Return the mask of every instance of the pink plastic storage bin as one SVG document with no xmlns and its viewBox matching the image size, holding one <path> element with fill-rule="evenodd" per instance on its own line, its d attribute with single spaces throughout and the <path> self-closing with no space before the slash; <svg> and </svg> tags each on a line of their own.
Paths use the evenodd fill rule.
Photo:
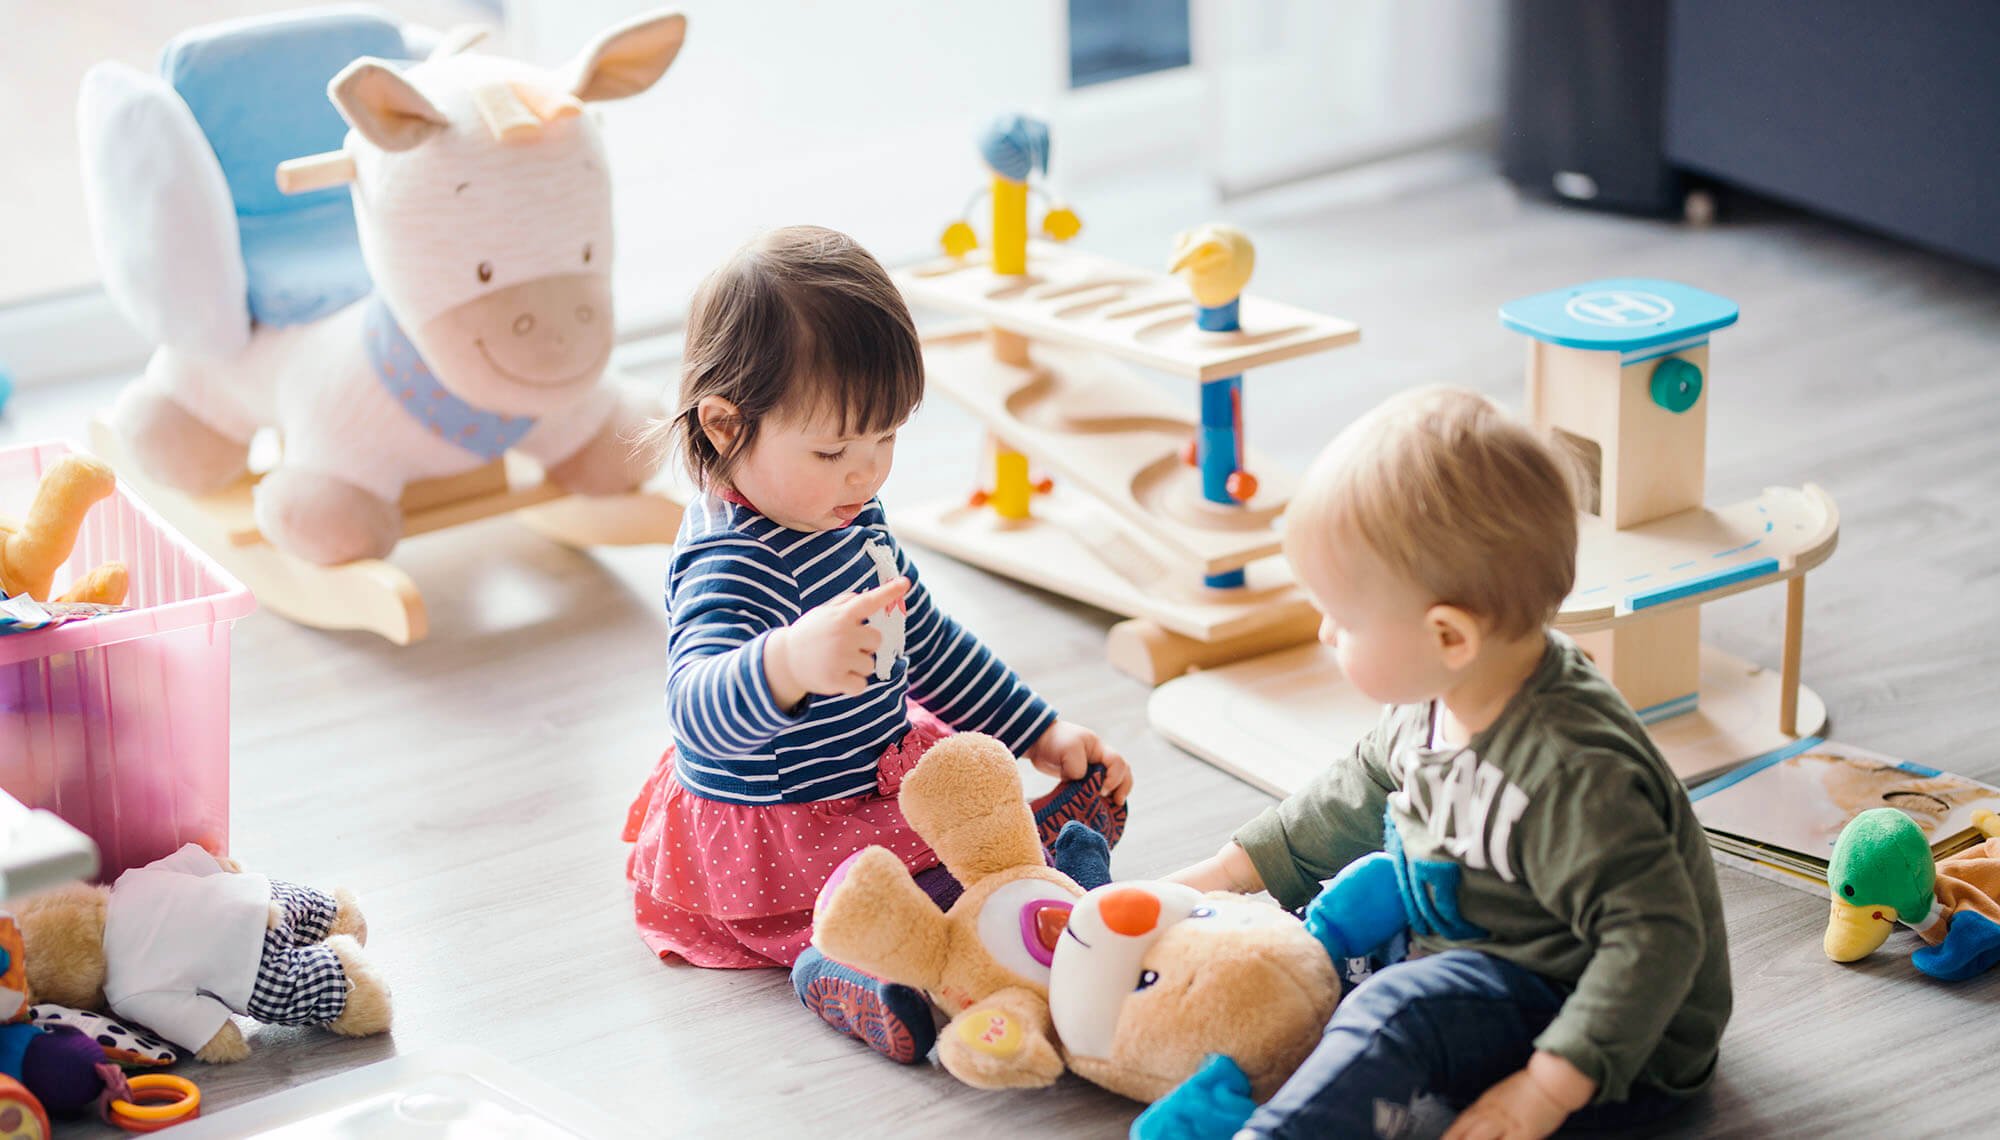
<svg viewBox="0 0 2000 1140">
<path fill-rule="evenodd" d="M 152 861 L 191 841 L 225 852 L 228 838 L 230 637 L 232 624 L 255 608 L 252 593 L 121 486 L 89 512 L 70 560 L 57 575 L 58 593 L 78 574 L 107 561 L 124 561 L 130 572 L 129 612 L 0 638 L 0 786 L 29 807 L 48 808 L 91 837 L 101 849 L 101 875 L 107 882 L 124 869 Z M 75 449 L 63 442 L 0 448 L 0 514 L 24 515 L 45 468 Z"/>
</svg>

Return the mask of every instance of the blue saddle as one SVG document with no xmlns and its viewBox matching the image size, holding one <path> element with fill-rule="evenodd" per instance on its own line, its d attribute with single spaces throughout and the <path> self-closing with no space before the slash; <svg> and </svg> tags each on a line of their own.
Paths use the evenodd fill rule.
<svg viewBox="0 0 2000 1140">
<path fill-rule="evenodd" d="M 350 194 L 344 186 L 287 196 L 278 190 L 274 173 L 280 161 L 339 148 L 348 129 L 326 94 L 329 81 L 349 62 L 364 55 L 400 61 L 412 57 L 401 29 L 382 9 L 348 5 L 212 24 L 183 33 L 164 48 L 159 73 L 189 107 L 218 159 L 233 200 L 247 276 L 249 313 L 255 323 L 278 326 L 306 323 L 328 315 L 372 291 L 359 246 Z"/>
</svg>

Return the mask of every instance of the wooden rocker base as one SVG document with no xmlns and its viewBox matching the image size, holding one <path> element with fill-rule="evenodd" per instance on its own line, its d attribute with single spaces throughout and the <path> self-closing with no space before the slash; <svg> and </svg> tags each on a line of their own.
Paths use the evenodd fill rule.
<svg viewBox="0 0 2000 1140">
<path fill-rule="evenodd" d="M 410 645 L 428 635 L 427 611 L 419 589 L 406 572 L 385 560 L 366 559 L 330 567 L 304 560 L 270 545 L 256 528 L 252 499 L 256 475 L 213 495 L 194 497 L 146 478 L 134 463 L 116 433 L 100 419 L 91 428 L 92 449 L 116 467 L 120 477 L 146 503 L 251 589 L 261 606 L 302 625 L 326 630 L 360 630 L 375 633 L 397 645 Z M 608 497 L 573 496 L 548 483 L 533 461 L 513 455 L 461 476 L 412 484 L 403 496 L 405 538 L 512 512 L 535 531 L 570 546 L 671 543 L 677 533 L 683 506 L 664 493 L 646 490 Z"/>
<path fill-rule="evenodd" d="M 1343 681 L 1330 649 L 1313 643 L 1181 677 L 1157 687 L 1148 704 L 1149 720 L 1157 732 L 1190 753 L 1275 796 L 1288 795 L 1347 752 L 1350 745 L 1375 727 L 1382 709 Z M 1702 647 L 1700 702 L 1695 709 L 1648 726 L 1649 731 L 1676 774 L 1690 785 L 1797 739 L 1778 730 L 1781 684 L 1777 670 L 1767 670 L 1706 645 Z M 1797 722 L 1801 735 L 1820 735 L 1825 727 L 1826 709 L 1818 695 L 1803 685 L 1799 688 Z"/>
</svg>

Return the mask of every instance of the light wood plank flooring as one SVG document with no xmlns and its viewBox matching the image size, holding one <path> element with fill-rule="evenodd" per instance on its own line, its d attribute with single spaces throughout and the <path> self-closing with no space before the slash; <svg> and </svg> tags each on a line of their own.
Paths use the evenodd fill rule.
<svg viewBox="0 0 2000 1140">
<path fill-rule="evenodd" d="M 305 630 L 260 613 L 235 629 L 235 847 L 248 864 L 287 878 L 359 890 L 399 1007 L 394 1038 L 350 1043 L 307 1031 L 258 1030 L 250 1062 L 198 1074 L 217 1108 L 401 1051 L 469 1042 L 668 1136 L 1121 1136 L 1135 1107 L 1076 1080 L 1039 1094 L 976 1093 L 932 1066 L 896 1068 L 818 1026 L 776 973 L 715 973 L 660 965 L 643 950 L 629 924 L 618 832 L 629 799 L 665 741 L 660 548 L 577 554 L 502 521 L 409 542 L 400 554 L 432 600 L 434 637 L 413 648 Z M 1144 265 L 1161 261 L 1171 229 L 1214 215 L 1244 224 L 1259 240 L 1259 291 L 1359 321 L 1361 346 L 1253 375 L 1245 403 L 1255 444 L 1296 467 L 1354 413 L 1411 384 L 1469 385 L 1520 406 L 1524 349 L 1494 316 L 1502 300 L 1596 276 L 1674 277 L 1737 299 L 1744 319 L 1714 340 L 1710 499 L 1726 501 L 1769 483 L 1822 482 L 1842 506 L 1843 546 L 1808 589 L 1805 676 L 1827 700 L 1840 739 L 2000 782 L 1989 714 L 2000 704 L 2000 542 L 2000 276 L 1768 207 L 1703 232 L 1526 202 L 1483 172 L 1372 201 L 1326 187 L 1287 191 L 1225 209 L 1177 200 L 1111 214 L 1120 199 L 1099 194 L 1087 246 Z M 1991 1127 L 1985 1073 L 2000 1032 L 2000 978 L 1943 987 L 1908 968 L 1908 935 L 1860 966 L 1833 966 L 1819 952 L 1822 902 L 1724 869 L 1738 1000 L 1714 1093 L 1671 1132 L 1705 1137 L 1939 1135 Z M 1116 869 L 1125 878 L 1160 874 L 1206 854 L 1270 800 L 1151 735 L 1141 688 L 1103 663 L 1106 616 L 931 555 L 923 567 L 937 597 L 1074 718 L 1098 728 L 1132 757 L 1140 782 Z M 887 503 L 963 487 L 976 437 L 967 419 L 939 401 L 910 427 Z M 85 415 L 113 390 L 109 383 L 20 392 L 0 424 L 0 440 L 81 434 Z M 1776 664 L 1783 599 L 1773 589 L 1707 609 L 1710 638 L 1733 653 Z"/>
</svg>

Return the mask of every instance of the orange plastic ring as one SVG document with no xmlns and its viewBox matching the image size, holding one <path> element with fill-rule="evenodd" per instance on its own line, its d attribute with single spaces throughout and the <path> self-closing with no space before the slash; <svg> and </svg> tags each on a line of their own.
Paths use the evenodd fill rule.
<svg viewBox="0 0 2000 1140">
<path fill-rule="evenodd" d="M 177 1119 L 148 1122 L 133 1121 L 120 1117 L 111 1117 L 112 1123 L 125 1132 L 139 1134 L 151 1133 L 181 1125 L 200 1118 L 202 1113 L 198 1110 Z"/>
<path fill-rule="evenodd" d="M 127 1122 L 145 1123 L 177 1121 L 198 1112 L 201 1096 L 198 1086 L 184 1078 L 168 1074 L 146 1074 L 130 1078 L 127 1084 L 135 1095 L 148 1094 L 143 1099 L 150 1101 L 161 1094 L 174 1095 L 175 1099 L 159 1103 L 141 1103 L 120 1099 L 111 1101 L 110 1112 L 114 1123 L 123 1124 Z"/>
</svg>

